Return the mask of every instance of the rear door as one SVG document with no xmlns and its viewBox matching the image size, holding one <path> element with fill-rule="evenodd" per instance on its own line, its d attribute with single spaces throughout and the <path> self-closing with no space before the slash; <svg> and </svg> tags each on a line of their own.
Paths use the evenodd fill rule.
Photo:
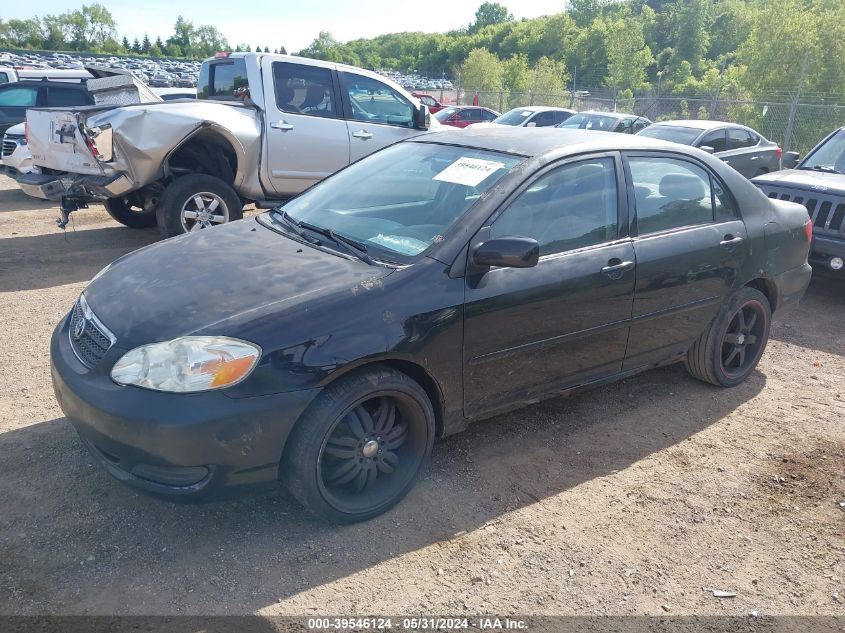
<svg viewBox="0 0 845 633">
<path fill-rule="evenodd" d="M 264 138 L 266 159 L 261 166 L 265 179 L 279 196 L 289 196 L 298 193 L 348 164 L 350 154 L 347 124 L 342 115 L 337 78 L 334 69 L 314 65 L 277 61 L 269 56 L 262 61 L 265 102 L 266 128 Z"/>
<path fill-rule="evenodd" d="M 737 287 L 738 274 L 747 257 L 747 234 L 734 202 L 721 183 L 705 166 L 691 158 L 671 154 L 631 153 L 625 155 L 626 174 L 629 185 L 629 199 L 634 202 L 635 213 L 631 228 L 637 265 L 637 275 L 630 335 L 624 365 L 625 371 L 662 361 L 684 352 L 717 314 L 725 298 Z"/>
<path fill-rule="evenodd" d="M 536 267 L 523 269 L 492 268 L 480 277 L 471 275 L 466 278 L 464 332 L 465 415 L 473 418 L 515 402 L 529 402 L 546 394 L 613 375 L 620 371 L 625 350 L 632 307 L 635 273 L 633 245 L 627 235 L 627 215 L 620 159 L 614 154 L 603 154 L 551 166 L 525 184 L 513 199 L 478 234 L 470 244 L 509 235 L 535 238 L 540 243 L 540 259 Z"/>
<path fill-rule="evenodd" d="M 745 177 L 750 178 L 758 175 L 762 165 L 763 151 L 758 147 L 759 137 L 753 136 L 745 128 L 728 128 L 728 151 L 719 156 Z"/>
<path fill-rule="evenodd" d="M 390 86 L 374 78 L 352 72 L 339 72 L 344 104 L 344 115 L 347 120 L 348 136 L 351 161 L 353 162 L 379 149 L 419 133 L 414 127 L 414 117 L 415 105 L 401 93 Z"/>
</svg>

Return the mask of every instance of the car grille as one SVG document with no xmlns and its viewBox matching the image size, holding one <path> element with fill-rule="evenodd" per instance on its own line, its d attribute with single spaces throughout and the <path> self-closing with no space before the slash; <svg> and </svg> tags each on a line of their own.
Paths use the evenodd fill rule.
<svg viewBox="0 0 845 633">
<path fill-rule="evenodd" d="M 1 149 L 0 154 L 3 157 L 7 157 L 12 155 L 17 148 L 19 138 L 23 138 L 15 136 L 7 135 L 3 138 L 2 147 L 2 151 Z"/>
<path fill-rule="evenodd" d="M 69 329 L 69 337 L 71 346 L 78 359 L 89 368 L 95 367 L 102 359 L 115 342 L 115 338 L 111 333 L 88 308 L 84 298 L 80 297 L 73 309 L 70 320 Z"/>
<path fill-rule="evenodd" d="M 821 192 L 811 191 L 797 191 L 781 187 L 775 187 L 763 186 L 762 190 L 769 198 L 794 202 L 804 205 L 813 223 L 815 234 L 845 237 L 845 201 L 841 196 L 827 195 Z"/>
</svg>

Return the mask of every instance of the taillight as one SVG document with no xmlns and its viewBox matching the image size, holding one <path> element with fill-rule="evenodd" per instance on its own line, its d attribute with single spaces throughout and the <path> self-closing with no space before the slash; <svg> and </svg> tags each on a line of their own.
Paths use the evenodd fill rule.
<svg viewBox="0 0 845 633">
<path fill-rule="evenodd" d="M 783 154 L 783 150 L 779 145 L 776 149 L 776 154 L 779 160 L 780 159 L 781 159 Z"/>
<path fill-rule="evenodd" d="M 810 242 L 812 238 L 813 230 L 813 224 L 811 219 L 808 219 L 804 226 L 805 235 L 808 242 Z"/>
</svg>

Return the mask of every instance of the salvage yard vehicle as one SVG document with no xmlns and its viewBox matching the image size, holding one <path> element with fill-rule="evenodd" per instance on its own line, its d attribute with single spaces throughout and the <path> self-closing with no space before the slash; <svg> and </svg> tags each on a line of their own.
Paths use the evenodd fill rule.
<svg viewBox="0 0 845 633">
<path fill-rule="evenodd" d="M 648 127 L 652 123 L 649 119 L 637 115 L 612 112 L 583 111 L 572 115 L 561 123 L 557 127 L 569 129 L 584 129 L 588 130 L 635 134 Z"/>
<path fill-rule="evenodd" d="M 538 106 L 525 107 L 515 108 L 503 114 L 499 117 L 490 122 L 493 124 L 526 127 L 546 127 L 559 125 L 576 113 L 574 110 L 556 107 Z"/>
<path fill-rule="evenodd" d="M 768 140 L 751 128 L 737 124 L 707 120 L 680 120 L 676 121 L 665 121 L 654 124 L 640 131 L 639 135 L 693 146 L 712 153 L 748 178 L 779 170 L 781 166 L 782 150 L 776 143 Z"/>
<path fill-rule="evenodd" d="M 5 175 L 13 179 L 17 178 L 22 174 L 41 171 L 33 165 L 31 155 L 28 149 L 24 124 L 21 123 L 8 128 L 3 136 L 2 145 L 0 149 L 0 163 L 2 163 L 2 170 Z"/>
<path fill-rule="evenodd" d="M 493 121 L 500 116 L 499 113 L 488 108 L 477 106 L 450 106 L 437 112 L 433 118 L 444 125 L 453 127 L 464 128 L 477 124 Z"/>
<path fill-rule="evenodd" d="M 812 221 L 813 237 L 810 261 L 840 274 L 845 270 L 845 126 L 829 134 L 794 168 L 763 175 L 752 180 L 769 198 L 790 201 L 804 205 Z M 798 153 L 788 152 L 785 160 L 798 162 Z"/>
<path fill-rule="evenodd" d="M 752 373 L 767 344 L 772 315 L 798 303 L 808 285 L 810 224 L 801 205 L 770 199 L 723 162 L 699 150 L 633 135 L 503 127 L 429 133 L 391 146 L 335 174 L 282 206 L 252 219 L 154 244 L 121 258 L 99 273 L 55 330 L 51 344 L 53 384 L 62 409 L 98 462 L 121 482 L 172 499 L 211 498 L 226 491 L 284 483 L 308 509 L 336 521 L 359 521 L 385 512 L 407 493 L 439 437 L 457 433 L 473 420 L 682 360 L 694 377 L 725 388 L 739 384 Z"/>
<path fill-rule="evenodd" d="M 245 201 L 269 207 L 293 196 L 341 168 L 378 149 L 428 129 L 431 120 L 425 107 L 400 87 L 374 72 L 339 64 L 284 55 L 224 53 L 202 63 L 197 101 L 80 108 L 72 111 L 31 109 L 27 115 L 31 150 L 35 164 L 63 175 L 27 175 L 18 181 L 27 194 L 62 201 L 63 214 L 90 202 L 103 200 L 110 215 L 123 225 L 140 228 L 158 225 L 163 236 L 172 236 L 240 219 Z"/>
</svg>

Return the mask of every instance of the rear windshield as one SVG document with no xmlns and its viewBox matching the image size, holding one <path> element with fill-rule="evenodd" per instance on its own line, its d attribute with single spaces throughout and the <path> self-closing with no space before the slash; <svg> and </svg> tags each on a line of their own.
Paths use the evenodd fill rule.
<svg viewBox="0 0 845 633">
<path fill-rule="evenodd" d="M 535 111 L 527 109 L 518 108 L 510 111 L 493 120 L 494 123 L 504 125 L 521 126 Z"/>
<path fill-rule="evenodd" d="M 678 126 L 653 125 L 642 130 L 639 135 L 680 144 L 691 145 L 697 137 L 701 134 L 701 130 L 697 129 Z"/>
<path fill-rule="evenodd" d="M 229 58 L 231 59 L 216 60 L 204 63 L 201 69 L 198 84 L 197 99 L 234 100 L 242 101 L 249 97 L 249 93 L 246 66 L 244 58 Z"/>
<path fill-rule="evenodd" d="M 579 113 L 570 117 L 557 126 L 563 128 L 599 130 L 606 131 L 613 131 L 620 120 L 618 117 L 595 114 Z"/>
</svg>

